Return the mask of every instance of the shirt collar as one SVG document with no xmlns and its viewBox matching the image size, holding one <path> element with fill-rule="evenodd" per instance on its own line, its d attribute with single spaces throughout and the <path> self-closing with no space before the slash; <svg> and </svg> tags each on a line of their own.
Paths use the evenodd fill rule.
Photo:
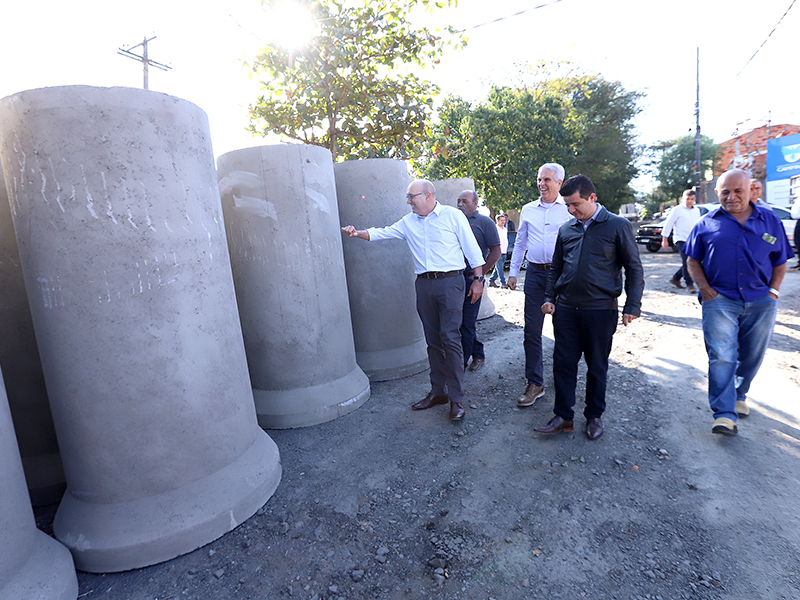
<svg viewBox="0 0 800 600">
<path fill-rule="evenodd" d="M 550 207 L 555 204 L 566 205 L 563 199 L 559 194 L 556 199 L 553 203 L 544 203 L 541 197 L 533 202 L 537 206 L 543 206 Z"/>
</svg>

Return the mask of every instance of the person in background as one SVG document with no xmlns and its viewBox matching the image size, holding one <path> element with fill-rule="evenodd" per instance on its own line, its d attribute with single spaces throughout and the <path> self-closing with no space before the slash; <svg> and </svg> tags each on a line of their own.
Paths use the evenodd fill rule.
<svg viewBox="0 0 800 600">
<path fill-rule="evenodd" d="M 477 209 L 479 201 L 478 194 L 471 190 L 464 190 L 458 197 L 457 206 L 465 215 L 483 256 L 482 264 L 484 273 L 491 270 L 501 255 L 501 245 L 494 222 L 488 217 L 480 214 Z M 471 298 L 469 291 L 474 278 L 472 265 L 469 261 L 464 271 L 466 295 L 463 302 L 461 335 L 465 369 L 470 359 L 468 370 L 472 372 L 479 370 L 485 362 L 484 346 L 477 338 L 477 318 L 480 310 L 481 298 L 476 301 Z"/>
<path fill-rule="evenodd" d="M 700 210 L 694 206 L 696 201 L 696 193 L 692 190 L 684 190 L 681 204 L 672 209 L 662 230 L 662 246 L 665 250 L 669 248 L 669 235 L 673 234 L 674 243 L 680 254 L 683 265 L 678 269 L 669 282 L 678 288 L 682 288 L 681 278 L 685 279 L 687 292 L 695 292 L 694 284 L 686 265 L 686 256 L 683 251 L 683 247 L 691 229 L 701 216 Z"/>
<path fill-rule="evenodd" d="M 508 231 L 506 227 L 508 220 L 507 216 L 500 212 L 496 217 L 496 226 L 500 243 L 500 248 L 501 252 L 493 271 L 489 283 L 490 287 L 498 287 L 496 282 L 499 277 L 500 283 L 500 287 L 505 288 L 507 287 L 505 275 L 505 260 L 508 248 Z"/>
</svg>

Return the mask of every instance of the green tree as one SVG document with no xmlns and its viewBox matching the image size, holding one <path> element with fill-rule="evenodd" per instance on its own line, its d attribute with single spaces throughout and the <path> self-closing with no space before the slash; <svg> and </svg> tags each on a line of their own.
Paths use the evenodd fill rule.
<svg viewBox="0 0 800 600">
<path fill-rule="evenodd" d="M 452 97 L 446 99 L 439 114 L 439 121 L 434 127 L 431 156 L 422 169 L 424 175 L 432 179 L 460 177 L 473 177 L 479 194 L 489 199 L 493 208 L 509 208 L 518 207 L 538 196 L 537 185 L 537 173 L 539 165 L 554 159 L 565 145 L 569 144 L 571 137 L 563 122 L 564 108 L 561 98 L 528 90 L 496 87 L 492 89 L 486 101 L 473 108 L 460 98 Z"/>
<path fill-rule="evenodd" d="M 638 154 L 632 121 L 638 111 L 639 93 L 626 91 L 619 82 L 610 82 L 597 75 L 554 78 L 514 88 L 494 88 L 486 100 L 473 107 L 458 98 L 448 98 L 439 113 L 439 122 L 434 126 L 428 154 L 421 167 L 422 173 L 431 178 L 472 177 L 480 194 L 495 208 L 517 208 L 539 196 L 536 183 L 539 165 L 553 161 L 562 164 L 569 175 L 582 173 L 590 177 L 597 187 L 599 200 L 610 210 L 616 212 L 619 206 L 634 199 L 629 183 L 638 171 L 635 165 Z"/>
<path fill-rule="evenodd" d="M 261 135 L 273 133 L 308 144 L 329 148 L 335 158 L 406 157 L 417 152 L 417 140 L 424 135 L 438 87 L 403 69 L 403 65 L 424 67 L 436 63 L 447 44 L 464 42 L 452 29 L 442 32 L 412 25 L 406 17 L 414 7 L 429 11 L 456 4 L 456 0 L 360 0 L 354 3 L 343 0 L 301 0 L 319 24 L 319 32 L 312 44 L 295 52 L 275 45 L 267 45 L 251 64 L 252 70 L 261 80 L 263 94 L 249 107 L 250 119 L 249 130 Z M 265 7 L 273 6 L 277 0 L 264 0 Z"/>
<path fill-rule="evenodd" d="M 658 165 L 658 180 L 661 193 L 664 198 L 678 202 L 684 190 L 693 188 L 696 182 L 695 149 L 695 136 L 688 135 L 683 137 L 659 143 L 653 146 L 653 150 L 662 152 Z M 711 138 L 701 135 L 701 163 L 702 167 L 701 180 L 705 179 L 706 172 L 712 170 L 719 148 Z"/>
</svg>

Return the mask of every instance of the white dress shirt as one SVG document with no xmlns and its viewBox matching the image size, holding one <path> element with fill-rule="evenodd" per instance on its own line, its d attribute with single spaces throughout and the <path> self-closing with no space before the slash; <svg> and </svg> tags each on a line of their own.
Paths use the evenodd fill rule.
<svg viewBox="0 0 800 600">
<path fill-rule="evenodd" d="M 458 209 L 440 204 L 438 200 L 432 212 L 424 218 L 411 212 L 392 225 L 382 228 L 368 228 L 370 241 L 377 241 L 389 239 L 404 239 L 408 244 L 414 260 L 416 274 L 432 271 L 444 272 L 465 269 L 464 256 L 473 265 L 483 265 L 485 260 L 465 215 Z"/>
<path fill-rule="evenodd" d="M 539 264 L 547 264 L 551 263 L 559 227 L 572 218 L 562 198 L 559 195 L 553 203 L 544 203 L 539 199 L 524 206 L 520 215 L 520 224 L 514 246 L 509 272 L 509 276 L 518 277 L 523 258 L 527 255 L 527 260 L 532 263 Z"/>
<path fill-rule="evenodd" d="M 508 232 L 505 226 L 502 227 L 498 225 L 496 226 L 500 240 L 500 245 L 501 253 L 504 254 L 507 252 L 508 246 Z"/>
<path fill-rule="evenodd" d="M 686 241 L 692 228 L 702 215 L 699 210 L 695 205 L 690 209 L 683 205 L 677 205 L 672 209 L 662 230 L 662 237 L 669 237 L 670 233 L 674 232 L 673 239 L 675 242 Z"/>
</svg>

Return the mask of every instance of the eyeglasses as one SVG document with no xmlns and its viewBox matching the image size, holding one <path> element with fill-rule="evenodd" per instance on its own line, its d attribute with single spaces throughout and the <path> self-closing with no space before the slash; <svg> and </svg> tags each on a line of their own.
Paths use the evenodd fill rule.
<svg viewBox="0 0 800 600">
<path fill-rule="evenodd" d="M 413 194 L 407 194 L 406 197 L 407 200 L 411 200 L 417 196 L 425 194 L 427 192 L 419 192 L 421 193 Z"/>
</svg>

